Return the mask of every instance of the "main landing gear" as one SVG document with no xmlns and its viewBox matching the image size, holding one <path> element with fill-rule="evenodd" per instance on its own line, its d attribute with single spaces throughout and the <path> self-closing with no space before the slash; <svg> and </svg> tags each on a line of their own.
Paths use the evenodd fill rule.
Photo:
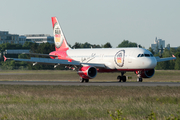
<svg viewBox="0 0 180 120">
<path fill-rule="evenodd" d="M 89 79 L 85 79 L 81 77 L 80 76 L 80 81 L 81 83 L 86 82 L 86 83 L 89 82 Z"/>
<path fill-rule="evenodd" d="M 126 82 L 126 76 L 124 76 L 125 72 L 121 72 L 121 77 L 120 75 L 118 76 L 117 77 L 118 82 Z M 142 82 L 143 80 L 141 76 L 142 71 L 136 71 L 135 73 L 137 74 L 138 78 L 137 77 L 137 82 Z"/>
<path fill-rule="evenodd" d="M 118 82 L 122 82 L 120 81 L 126 82 L 126 76 L 124 76 L 125 72 L 121 72 L 121 77 L 120 75 L 118 76 L 117 77 Z"/>
</svg>

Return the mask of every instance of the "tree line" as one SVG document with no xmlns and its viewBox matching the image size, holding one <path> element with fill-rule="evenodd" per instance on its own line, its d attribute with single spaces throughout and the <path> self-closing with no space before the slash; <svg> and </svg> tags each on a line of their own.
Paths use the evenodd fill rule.
<svg viewBox="0 0 180 120">
<path fill-rule="evenodd" d="M 39 44 L 30 42 L 25 42 L 25 44 L 24 45 L 16 44 L 4 43 L 6 44 L 0 44 L 1 55 L 1 59 L 0 64 L 1 69 L 27 69 L 31 70 L 46 69 L 64 69 L 64 66 L 62 66 L 55 68 L 51 65 L 48 65 L 38 64 L 34 66 L 32 66 L 32 63 L 22 62 L 16 62 L 12 60 L 8 60 L 5 62 L 3 61 L 3 57 L 2 55 L 3 51 L 13 49 L 28 49 L 31 51 L 29 52 L 35 53 L 48 54 L 56 49 L 54 44 L 46 43 Z M 178 49 L 173 48 L 167 49 L 166 47 L 162 54 L 158 51 L 154 52 L 151 48 L 147 49 L 155 56 L 166 57 L 172 57 L 172 55 L 174 55 L 178 58 L 175 60 L 163 62 L 159 62 L 156 67 L 155 69 L 160 70 L 180 70 L 180 47 L 176 48 Z M 75 44 L 71 46 L 69 43 L 69 45 L 72 49 L 85 48 L 112 48 L 112 45 L 108 42 L 104 44 L 99 45 L 93 44 L 87 43 L 89 42 L 81 43 L 76 42 Z M 124 40 L 119 44 L 118 44 L 117 48 L 128 47 L 138 47 L 142 48 L 142 46 L 136 43 L 131 42 L 128 40 Z M 6 57 L 15 58 L 25 58 L 27 59 L 31 57 L 38 57 L 40 56 L 35 56 L 24 54 L 18 54 L 20 55 L 14 54 L 7 54 Z"/>
</svg>

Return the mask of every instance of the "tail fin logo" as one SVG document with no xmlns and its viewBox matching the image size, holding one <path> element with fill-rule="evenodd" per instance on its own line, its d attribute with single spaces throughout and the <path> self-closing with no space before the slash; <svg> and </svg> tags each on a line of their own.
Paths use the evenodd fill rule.
<svg viewBox="0 0 180 120">
<path fill-rule="evenodd" d="M 55 40 L 55 44 L 56 48 L 58 48 L 62 45 L 64 38 L 63 38 L 61 30 L 58 23 L 56 22 L 54 26 L 54 32 Z"/>
<path fill-rule="evenodd" d="M 66 39 L 60 26 L 56 17 L 51 17 L 52 21 L 53 28 L 53 32 L 55 45 L 55 50 L 57 51 L 62 50 L 66 50 L 71 49 L 68 45 Z"/>
</svg>

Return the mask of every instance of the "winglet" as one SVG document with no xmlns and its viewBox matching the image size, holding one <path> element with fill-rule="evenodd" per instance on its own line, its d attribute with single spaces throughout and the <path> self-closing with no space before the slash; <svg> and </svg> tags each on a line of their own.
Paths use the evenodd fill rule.
<svg viewBox="0 0 180 120">
<path fill-rule="evenodd" d="M 175 55 L 172 54 L 172 57 L 176 58 Z M 174 59 L 173 60 L 174 62 Z"/>
<path fill-rule="evenodd" d="M 3 55 L 4 59 L 4 62 L 8 59 L 4 56 Z"/>
</svg>

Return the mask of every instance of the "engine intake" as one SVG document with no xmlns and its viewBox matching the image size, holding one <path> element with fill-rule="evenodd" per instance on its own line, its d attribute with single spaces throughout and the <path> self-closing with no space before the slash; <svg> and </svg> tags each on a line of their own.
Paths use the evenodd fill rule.
<svg viewBox="0 0 180 120">
<path fill-rule="evenodd" d="M 150 78 L 154 75 L 155 71 L 156 70 L 152 69 L 150 70 L 142 71 L 141 77 L 144 78 Z"/>
<path fill-rule="evenodd" d="M 96 77 L 97 73 L 97 71 L 95 67 L 89 66 L 84 66 L 80 68 L 78 72 L 79 76 L 80 76 L 85 79 L 91 79 L 95 77 Z"/>
</svg>

